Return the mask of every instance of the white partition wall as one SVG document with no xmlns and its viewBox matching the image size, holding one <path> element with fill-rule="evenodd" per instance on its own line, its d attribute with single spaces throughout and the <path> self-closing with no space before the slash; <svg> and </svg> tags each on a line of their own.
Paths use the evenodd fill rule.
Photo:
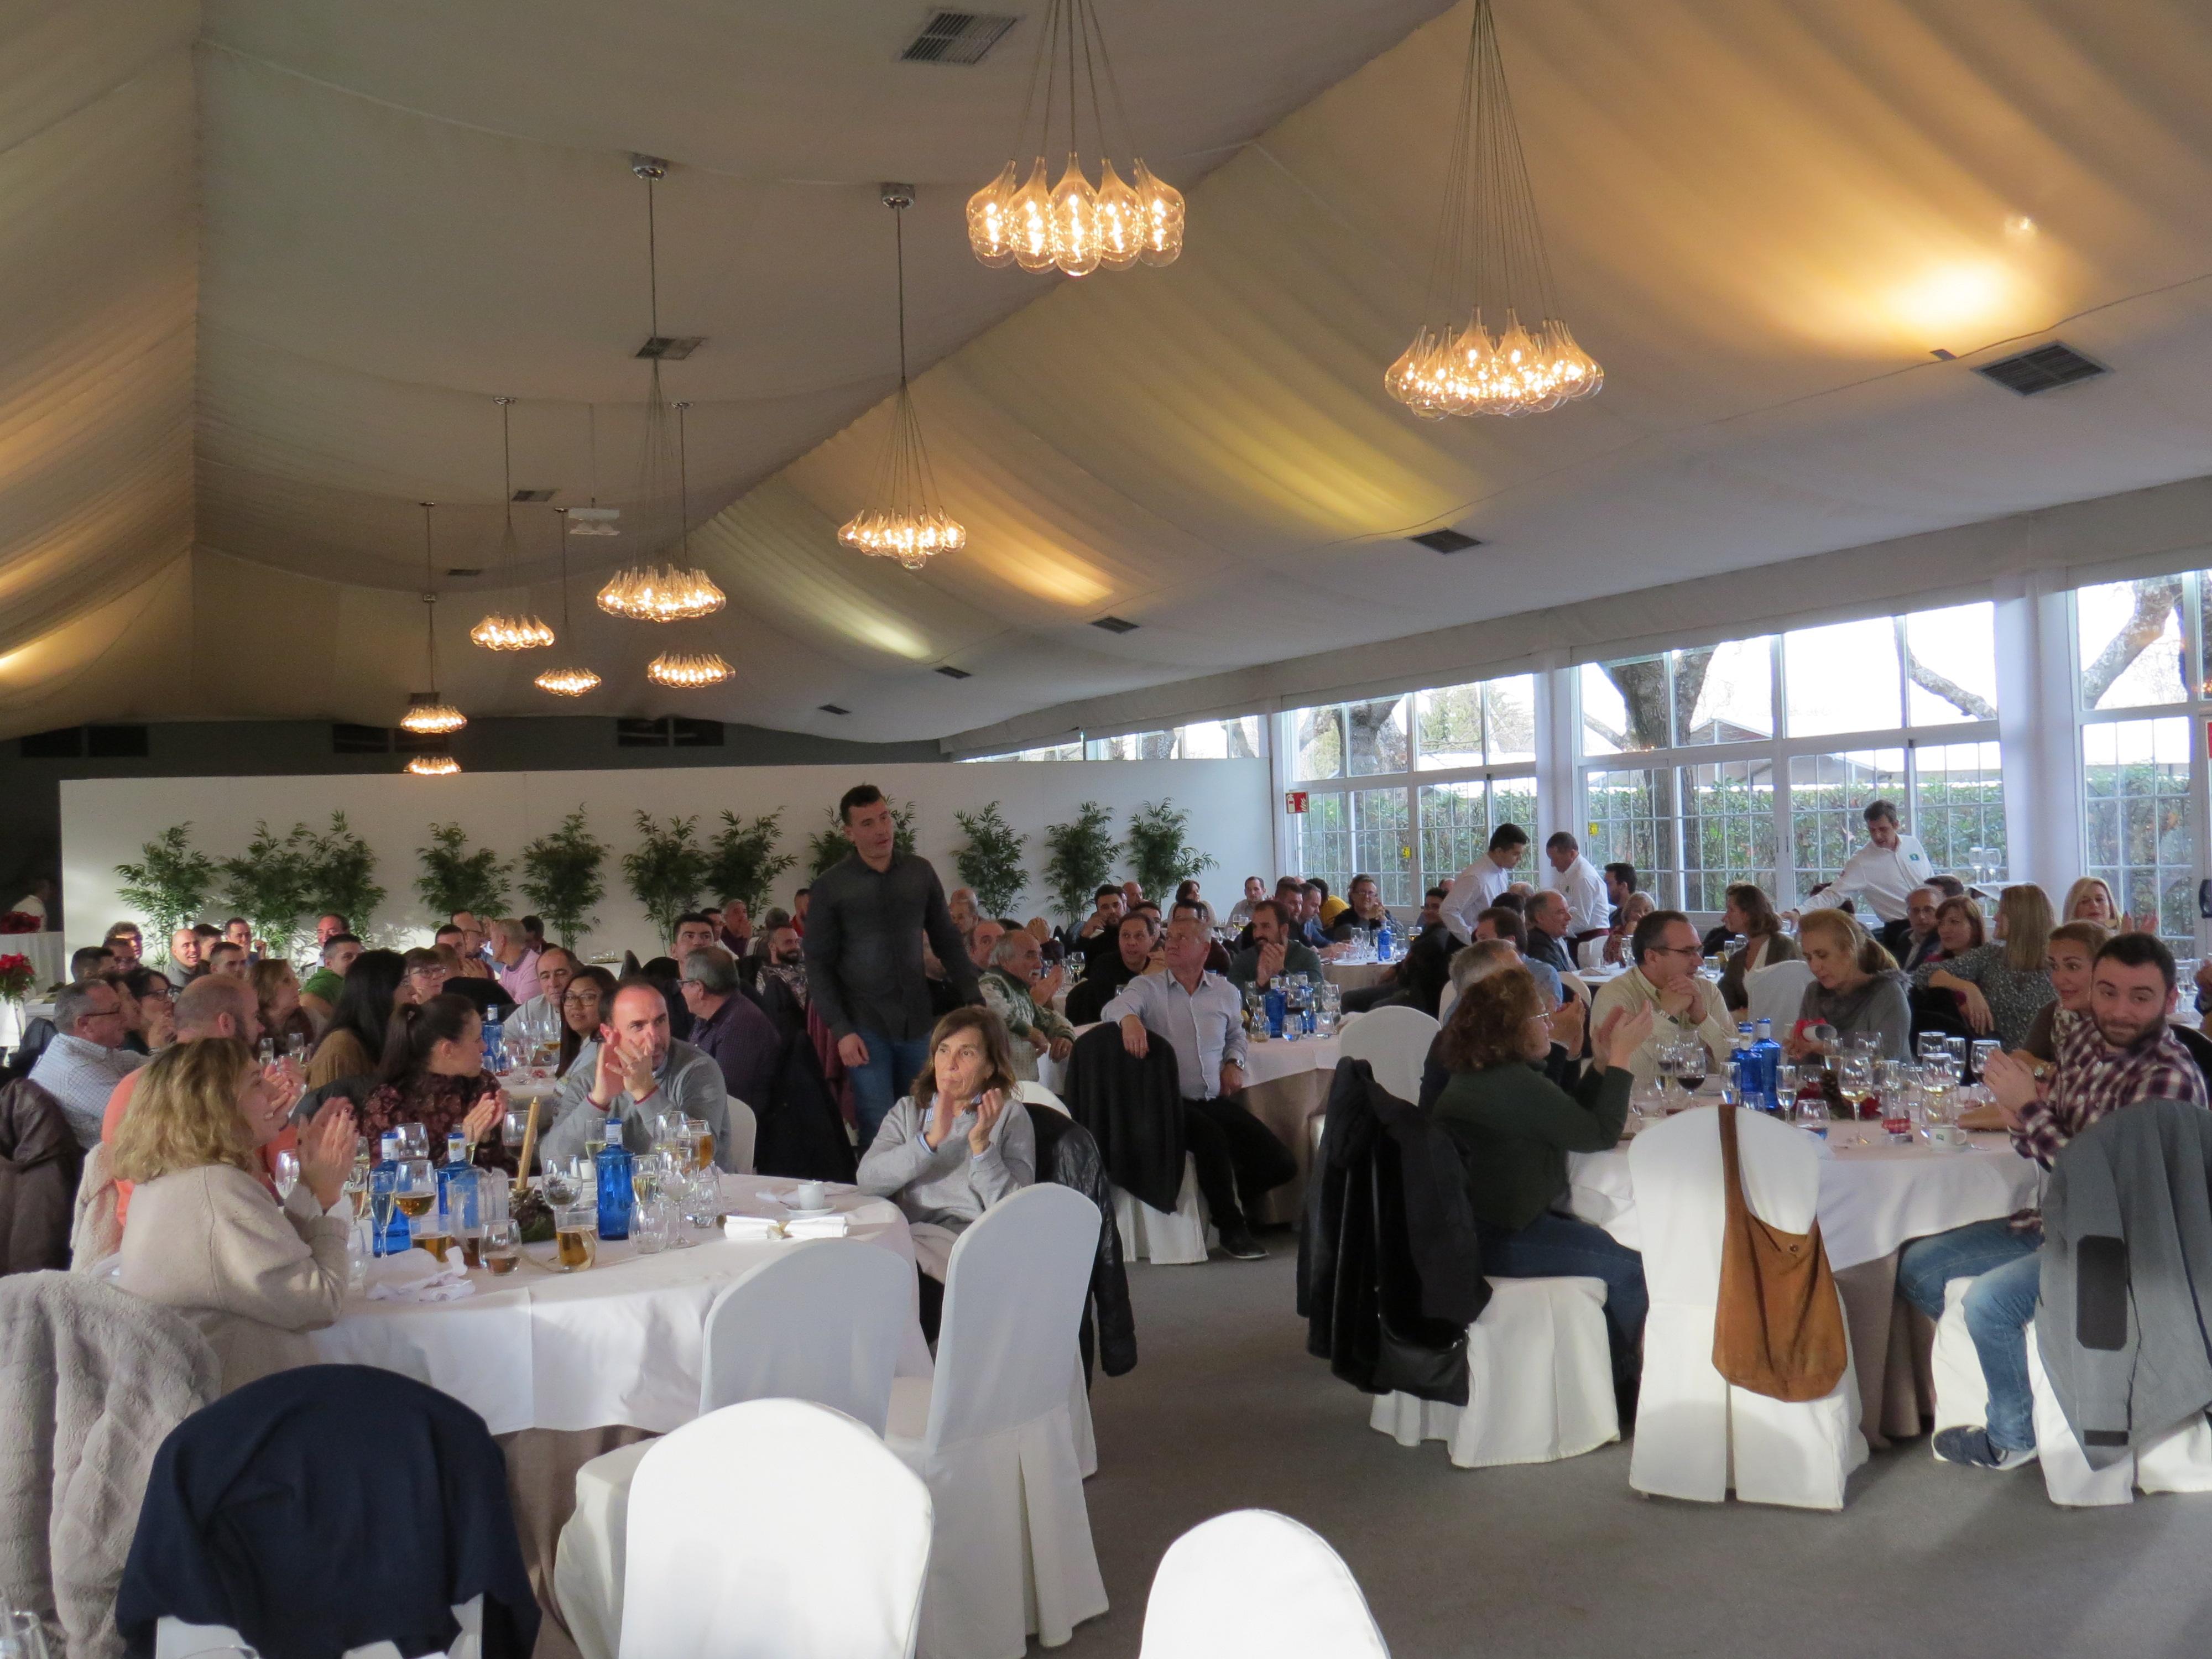
<svg viewBox="0 0 2212 1659">
<path fill-rule="evenodd" d="M 1260 759 L 1224 760 L 1076 762 L 1047 766 L 927 764 L 483 773 L 436 778 L 386 775 L 171 778 L 68 781 L 61 786 L 64 902 L 71 947 L 97 941 L 111 921 L 131 913 L 118 896 L 118 863 L 137 858 L 142 842 L 172 824 L 190 822 L 192 845 L 218 859 L 240 854 L 263 819 L 280 833 L 299 821 L 320 830 L 336 809 L 378 854 L 377 878 L 388 895 L 377 920 L 385 930 L 428 929 L 437 922 L 416 894 L 419 849 L 433 823 L 458 823 L 473 842 L 511 855 L 581 805 L 593 833 L 611 849 L 604 873 L 607 891 L 586 949 L 656 951 L 644 915 L 624 883 L 618 859 L 638 842 L 635 815 L 697 816 L 702 841 L 718 829 L 725 808 L 746 819 L 781 808 L 782 848 L 799 861 L 774 884 L 774 902 L 784 904 L 807 878 L 807 842 L 846 788 L 865 780 L 917 810 L 917 849 L 935 864 L 948 890 L 957 884 L 952 854 L 965 841 L 953 815 L 996 800 L 1007 821 L 1026 838 L 1030 883 L 1019 915 L 1051 914 L 1042 878 L 1044 828 L 1072 818 L 1079 802 L 1094 799 L 1110 811 L 1118 836 L 1133 807 L 1165 798 L 1189 811 L 1188 839 L 1218 862 L 1200 880 L 1224 913 L 1246 873 L 1273 874 L 1268 763 Z M 216 921 L 228 911 L 219 898 L 209 908 Z M 531 908 L 511 895 L 515 913 Z"/>
</svg>

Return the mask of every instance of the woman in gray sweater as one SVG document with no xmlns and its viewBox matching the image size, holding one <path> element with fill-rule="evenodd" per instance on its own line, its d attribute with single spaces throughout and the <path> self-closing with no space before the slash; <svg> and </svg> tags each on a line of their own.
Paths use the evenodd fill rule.
<svg viewBox="0 0 2212 1659">
<path fill-rule="evenodd" d="M 1798 1028 L 1785 1037 L 1784 1047 L 1793 1062 L 1832 1051 L 1851 1034 L 1865 1032 L 1875 1035 L 1878 1058 L 1910 1060 L 1911 1014 L 1905 990 L 1906 980 L 1887 950 L 1842 910 L 1823 909 L 1806 913 L 1800 922 L 1799 945 L 1813 976 L 1801 1006 Z M 1816 1042 L 1803 1032 L 1815 1023 L 1833 1028 L 1835 1042 Z"/>
</svg>

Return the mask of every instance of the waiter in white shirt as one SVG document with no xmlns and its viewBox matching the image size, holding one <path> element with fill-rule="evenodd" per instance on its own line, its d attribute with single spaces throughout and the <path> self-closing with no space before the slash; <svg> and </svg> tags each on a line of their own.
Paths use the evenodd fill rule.
<svg viewBox="0 0 2212 1659">
<path fill-rule="evenodd" d="M 1500 823 L 1492 836 L 1486 853 L 1457 874 L 1438 911 L 1452 935 L 1462 944 L 1473 941 L 1474 919 L 1484 910 L 1492 907 L 1510 884 L 1513 873 L 1528 845 L 1529 836 L 1520 826 L 1509 822 Z"/>
<path fill-rule="evenodd" d="M 1555 873 L 1547 885 L 1561 894 L 1570 911 L 1567 939 L 1575 941 L 1609 929 L 1611 904 L 1603 875 L 1581 854 L 1576 836 L 1564 830 L 1551 835 L 1546 844 L 1546 855 Z"/>
<path fill-rule="evenodd" d="M 1884 925 L 1880 934 L 1895 955 L 1895 939 L 1908 927 L 1909 896 L 1935 872 L 1924 850 L 1916 837 L 1900 831 L 1897 807 L 1887 799 L 1875 799 L 1863 809 L 1869 843 L 1848 859 L 1833 883 L 1824 891 L 1805 901 L 1803 910 L 1838 908 L 1853 892 L 1862 893 Z"/>
</svg>

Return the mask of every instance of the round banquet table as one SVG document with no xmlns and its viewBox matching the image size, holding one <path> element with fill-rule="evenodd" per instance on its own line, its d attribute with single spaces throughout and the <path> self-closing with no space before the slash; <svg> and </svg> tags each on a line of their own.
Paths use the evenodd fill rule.
<svg viewBox="0 0 2212 1659">
<path fill-rule="evenodd" d="M 1327 981 L 1346 991 L 1370 988 L 1382 982 L 1394 964 L 1376 962 L 1332 962 L 1324 963 L 1324 975 Z"/>
<path fill-rule="evenodd" d="M 1972 1135 L 1968 1150 L 1946 1152 L 1923 1144 L 1891 1146 L 1878 1123 L 1832 1122 L 1823 1152 L 1817 1213 L 1822 1238 L 1844 1304 L 1862 1397 L 1863 1426 L 1873 1447 L 1920 1431 L 1923 1407 L 1932 1403 L 1925 1367 L 1933 1325 L 1895 1297 L 1896 1252 L 1908 1241 L 1978 1221 L 2002 1218 L 2036 1204 L 2043 1170 L 2033 1161 L 2017 1155 L 2004 1133 Z M 1570 1154 L 1566 1209 L 1633 1249 L 1643 1247 L 1626 1141 L 1606 1153 Z"/>
</svg>

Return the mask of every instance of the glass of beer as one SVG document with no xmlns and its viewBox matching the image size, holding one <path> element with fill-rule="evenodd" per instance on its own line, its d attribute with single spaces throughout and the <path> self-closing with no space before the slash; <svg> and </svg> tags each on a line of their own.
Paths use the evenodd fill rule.
<svg viewBox="0 0 2212 1659">
<path fill-rule="evenodd" d="M 589 1269 L 595 1262 L 597 1238 L 595 1213 L 580 1206 L 571 1206 L 556 1212 L 556 1268 L 563 1273 Z"/>
<path fill-rule="evenodd" d="M 713 1131 L 706 1120 L 695 1118 L 689 1121 L 695 1135 L 694 1168 L 702 1171 L 714 1168 L 715 1162 L 715 1143 Z"/>
<path fill-rule="evenodd" d="M 521 1252 L 518 1224 L 510 1219 L 487 1221 L 483 1230 L 481 1245 L 483 1264 L 494 1276 L 514 1273 L 520 1263 Z"/>
</svg>

